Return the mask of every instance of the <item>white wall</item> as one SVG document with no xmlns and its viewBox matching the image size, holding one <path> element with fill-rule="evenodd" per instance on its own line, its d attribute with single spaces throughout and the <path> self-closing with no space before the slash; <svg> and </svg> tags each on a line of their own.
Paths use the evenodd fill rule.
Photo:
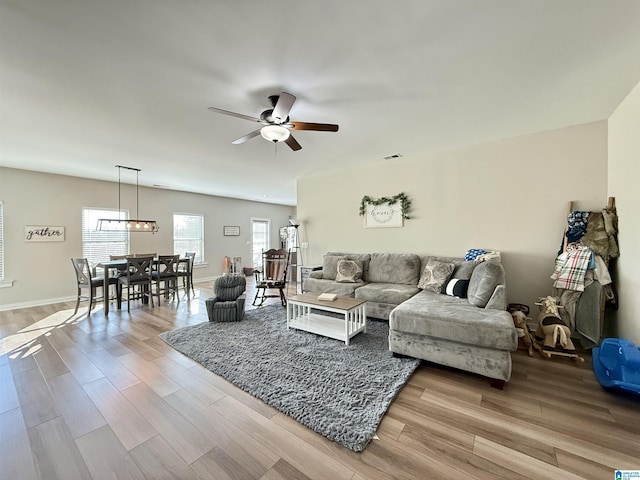
<svg viewBox="0 0 640 480">
<path fill-rule="evenodd" d="M 425 155 L 418 158 L 403 158 L 382 162 L 373 162 L 368 166 L 301 178 L 298 182 L 298 218 L 302 220 L 301 241 L 310 243 L 303 260 L 308 264 L 321 263 L 323 254 L 329 250 L 356 252 L 413 252 L 421 254 L 461 256 L 470 248 L 500 249 L 507 275 L 509 301 L 528 304 L 537 312 L 533 304 L 537 297 L 551 293 L 554 261 L 561 243 L 569 200 L 577 209 L 596 210 L 605 207 L 607 199 L 607 123 L 603 121 L 514 138 L 488 144 Z M 363 195 L 374 197 L 391 196 L 403 191 L 413 203 L 412 217 L 403 228 L 365 229 L 358 210 Z"/>
<path fill-rule="evenodd" d="M 0 310 L 39 304 L 75 297 L 75 278 L 70 258 L 82 256 L 81 227 L 81 211 L 83 207 L 118 208 L 118 183 L 91 180 L 74 177 L 55 175 L 0 167 L 0 198 L 4 204 L 5 279 L 14 281 L 13 287 L 0 289 Z M 222 273 L 223 256 L 241 256 L 245 266 L 251 266 L 250 247 L 246 244 L 250 239 L 250 217 L 270 218 L 272 222 L 271 246 L 279 246 L 278 228 L 288 224 L 288 217 L 296 211 L 292 207 L 166 190 L 140 187 L 140 218 L 158 220 L 160 230 L 157 234 L 132 233 L 130 237 L 130 252 L 142 252 L 173 253 L 172 213 L 204 214 L 205 218 L 205 260 L 209 266 L 194 270 L 194 278 L 212 278 Z M 65 241 L 53 243 L 26 243 L 23 239 L 24 225 L 53 225 L 65 227 Z M 122 184 L 122 208 L 127 208 L 135 216 L 135 186 Z M 240 225 L 240 237 L 223 236 L 223 225 Z"/>
<path fill-rule="evenodd" d="M 615 197 L 619 220 L 619 237 L 620 257 L 617 263 L 617 282 L 619 297 L 619 309 L 616 313 L 617 335 L 640 345 L 640 257 L 636 251 L 640 243 L 640 223 L 637 218 L 640 207 L 640 192 L 638 183 L 640 179 L 640 84 L 638 84 L 616 110 L 609 120 L 609 174 L 608 183 L 609 195 Z"/>
</svg>

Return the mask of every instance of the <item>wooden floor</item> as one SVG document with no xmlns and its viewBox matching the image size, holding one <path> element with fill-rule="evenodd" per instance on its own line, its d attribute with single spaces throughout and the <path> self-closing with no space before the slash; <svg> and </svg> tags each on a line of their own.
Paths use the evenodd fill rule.
<svg viewBox="0 0 640 480">
<path fill-rule="evenodd" d="M 0 312 L 0 479 L 96 479 L 350 479 L 354 480 L 375 479 L 614 479 L 613 469 L 640 469 L 640 399 L 605 392 L 595 380 L 588 357 L 583 365 L 570 360 L 530 358 L 520 351 L 513 354 L 513 377 L 502 392 L 491 387 L 486 379 L 423 362 L 397 397 L 381 422 L 378 435 L 360 455 L 333 443 L 245 393 L 168 347 L 156 336 L 164 331 L 207 320 L 203 301 L 211 292 L 211 282 L 196 285 L 196 299 L 177 304 L 164 302 L 154 308 L 135 304 L 130 312 L 113 310 L 106 320 L 100 305 L 87 318 L 86 303 L 74 317 L 73 302 Z"/>
</svg>

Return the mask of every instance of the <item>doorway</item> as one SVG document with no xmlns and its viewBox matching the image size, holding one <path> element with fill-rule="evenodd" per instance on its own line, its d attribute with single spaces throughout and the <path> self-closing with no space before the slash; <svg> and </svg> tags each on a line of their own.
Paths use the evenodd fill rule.
<svg viewBox="0 0 640 480">
<path fill-rule="evenodd" d="M 258 268 L 262 267 L 262 252 L 269 249 L 270 227 L 270 219 L 258 218 L 251 218 L 251 250 L 253 265 L 254 268 Z"/>
</svg>

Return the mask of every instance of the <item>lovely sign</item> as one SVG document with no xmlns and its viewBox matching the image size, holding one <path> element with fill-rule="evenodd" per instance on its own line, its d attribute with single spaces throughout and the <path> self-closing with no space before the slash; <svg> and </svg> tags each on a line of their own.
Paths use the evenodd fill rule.
<svg viewBox="0 0 640 480">
<path fill-rule="evenodd" d="M 64 226 L 39 226 L 29 225 L 24 227 L 24 242 L 60 242 L 65 240 L 65 230 Z"/>
</svg>

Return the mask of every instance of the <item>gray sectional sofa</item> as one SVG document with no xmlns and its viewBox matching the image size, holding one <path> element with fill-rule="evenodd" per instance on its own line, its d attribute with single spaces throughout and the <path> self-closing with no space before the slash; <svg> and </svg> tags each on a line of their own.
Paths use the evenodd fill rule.
<svg viewBox="0 0 640 480">
<path fill-rule="evenodd" d="M 395 354 L 409 356 L 476 373 L 490 378 L 494 386 L 501 388 L 511 375 L 511 352 L 517 348 L 517 335 L 511 315 L 506 311 L 507 303 L 504 269 L 498 259 L 482 262 L 465 262 L 463 258 L 419 256 L 415 254 L 385 253 L 358 254 L 335 252 L 328 252 L 324 257 L 322 270 L 312 272 L 303 287 L 305 292 L 332 293 L 367 300 L 367 317 L 389 320 L 389 350 Z M 448 283 L 469 286 L 463 298 L 440 292 L 437 281 L 435 288 L 427 283 L 434 264 L 452 271 L 449 278 L 458 280 Z M 342 260 L 353 260 L 362 271 L 358 276 L 345 278 L 338 271 L 338 266 L 347 265 Z"/>
</svg>

